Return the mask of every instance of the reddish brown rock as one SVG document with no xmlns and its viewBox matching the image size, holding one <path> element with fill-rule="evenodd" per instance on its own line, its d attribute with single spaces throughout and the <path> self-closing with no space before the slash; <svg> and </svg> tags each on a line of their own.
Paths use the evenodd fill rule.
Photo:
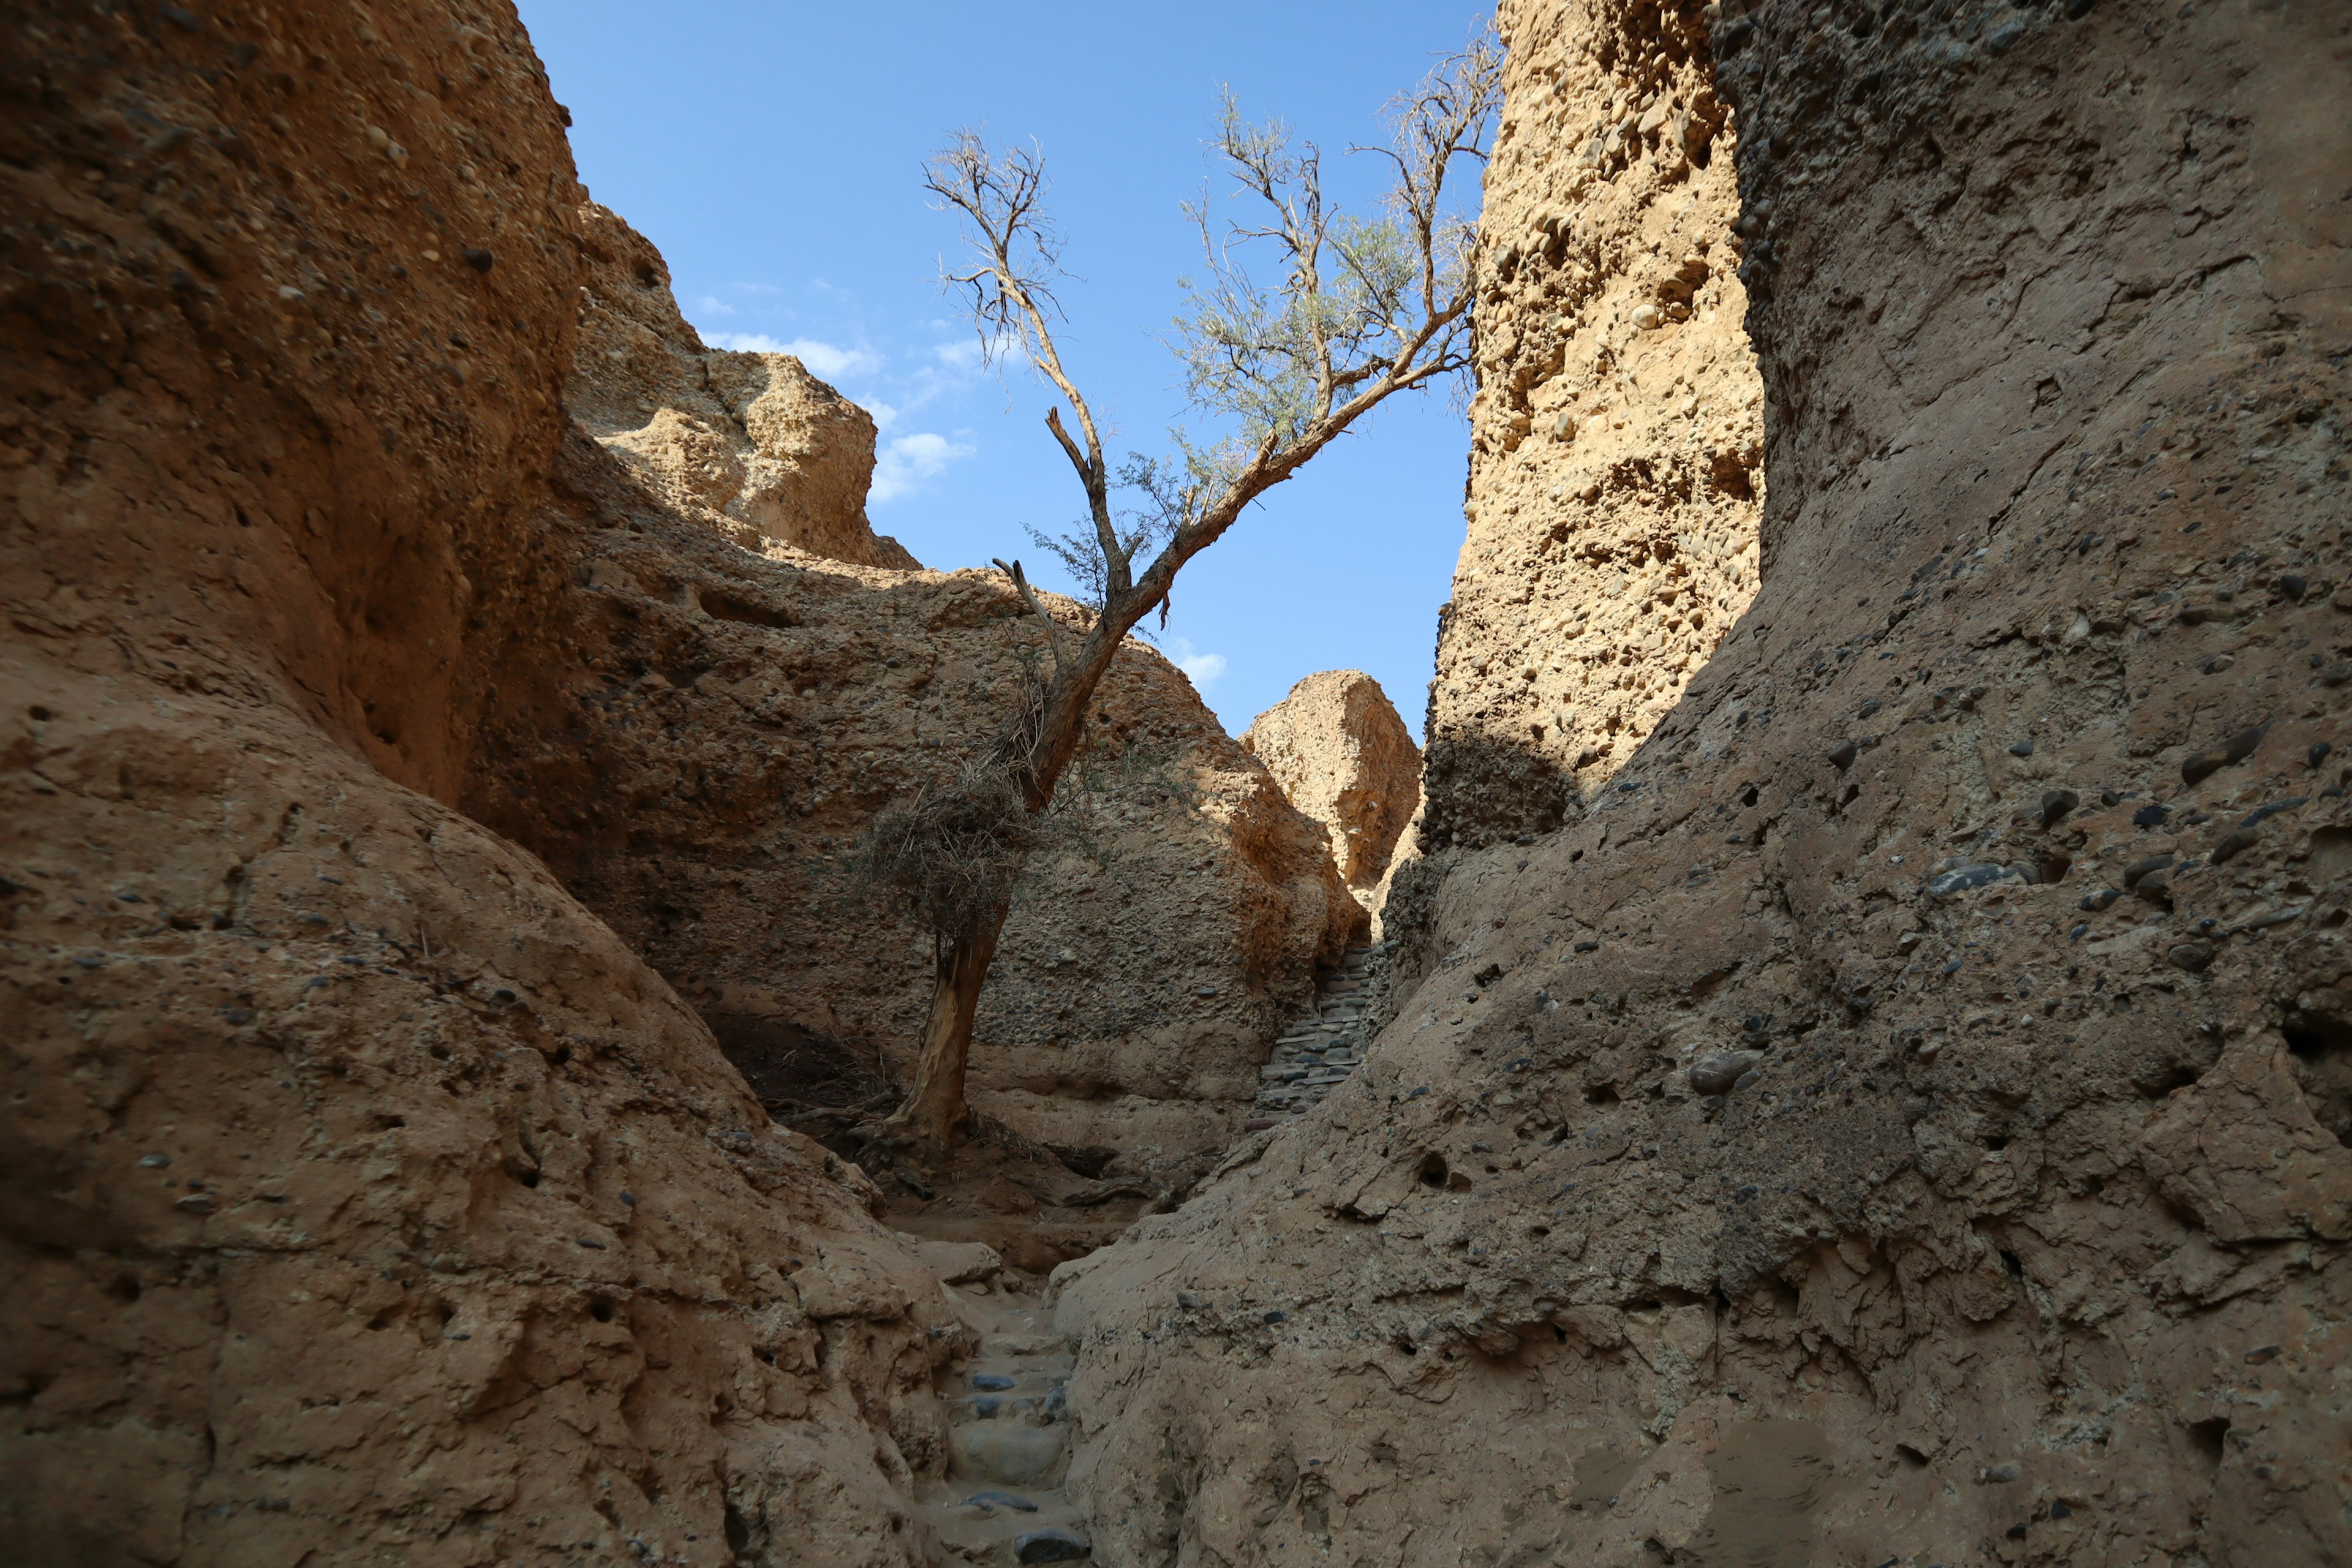
<svg viewBox="0 0 2352 1568">
<path fill-rule="evenodd" d="M 1514 134 L 1496 161 L 1489 232 L 1508 241 L 1535 227 L 1520 193 L 1576 182 L 1600 102 L 1705 79 L 1734 110 L 1711 153 L 1738 170 L 1743 207 L 1706 256 L 1739 260 L 1766 402 L 1760 589 L 1731 633 L 1577 811 L 1541 769 L 1440 781 L 1433 729 L 1430 819 L 1460 825 L 1401 912 L 1397 1017 L 1319 1110 L 1243 1146 L 1192 1203 L 1059 1275 L 1061 1324 L 1087 1336 L 1072 1398 L 1086 1434 L 1071 1472 L 1111 1559 L 1290 1562 L 2338 1563 L 2352 1551 L 2341 1509 L 2352 1198 L 2345 924 L 2352 906 L 2342 651 L 2350 230 L 2326 181 L 2351 163 L 2341 16 L 2259 5 L 1666 9 L 1550 0 L 1507 6 Z M 1451 620 L 1507 646 L 1530 592 L 1590 593 L 1570 560 L 1459 581 Z M 1519 351 L 1495 343 L 1484 365 L 1474 484 L 1507 484 Z M 1624 350 L 1645 400 L 1711 328 L 1668 318 Z M 1514 712 L 1524 666 L 1453 668 L 1462 714 Z M 1666 216 L 1705 181 L 1665 172 L 1645 139 L 1639 168 L 1601 167 Z M 1522 490 L 1521 538 L 1587 526 L 1580 500 Z"/>
<path fill-rule="evenodd" d="M 1281 703 L 1259 715 L 1239 742 L 1268 767 L 1291 804 L 1324 826 L 1339 874 L 1360 902 L 1383 880 L 1393 851 L 1420 803 L 1420 754 L 1408 731 L 1376 680 L 1358 670 L 1314 673 L 1297 683 Z"/>
</svg>

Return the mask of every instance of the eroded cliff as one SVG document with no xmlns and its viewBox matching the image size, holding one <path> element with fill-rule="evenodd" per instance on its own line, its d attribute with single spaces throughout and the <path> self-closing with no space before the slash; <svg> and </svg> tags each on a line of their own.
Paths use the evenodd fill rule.
<svg viewBox="0 0 2352 1568">
<path fill-rule="evenodd" d="M 870 1212 L 881 1197 L 856 1169 L 770 1121 L 689 1005 L 532 858 L 454 808 L 515 653 L 561 643 L 571 589 L 558 470 L 577 307 L 580 195 L 545 79 L 510 12 L 387 2 L 366 8 L 16 6 L 1 24 L 5 463 L 5 866 L 0 884 L 0 1071 L 5 1078 L 0 1530 L 16 1557 L 49 1563 L 547 1563 L 652 1552 L 667 1562 L 922 1560 L 908 1484 L 942 1458 L 946 1430 L 929 1375 L 971 1342 L 937 1279 Z"/>
<path fill-rule="evenodd" d="M 1488 233 L 1515 242 L 1580 186 L 1555 236 L 1648 202 L 1642 231 L 1708 214 L 1707 289 L 1737 254 L 1764 391 L 1761 587 L 1686 690 L 1619 689 L 1632 737 L 1571 810 L 1540 734 L 1508 766 L 1442 760 L 1451 700 L 1517 716 L 1574 646 L 1528 611 L 1538 596 L 1591 601 L 1591 568 L 1489 567 L 1489 543 L 1590 536 L 1588 502 L 1513 477 L 1540 424 L 1565 316 L 1483 360 L 1474 481 L 1520 504 L 1513 535 L 1476 512 L 1447 628 L 1514 653 L 1433 702 L 1430 818 L 1482 850 L 1424 863 L 1414 991 L 1360 1071 L 1316 1111 L 1244 1145 L 1190 1205 L 1060 1274 L 1060 1322 L 1087 1335 L 1073 1397 L 1085 1436 L 1073 1475 L 1118 1562 L 2331 1563 L 2352 1551 L 2343 1508 L 2352 1150 L 2346 1145 L 2347 880 L 2345 357 L 2352 343 L 2342 115 L 2352 77 L 2343 11 L 2269 4 L 1679 7 L 1651 9 L 1548 0 L 1505 5 L 1515 130 L 1495 163 Z M 1699 354 L 1731 385 L 1730 299 L 1612 339 L 1628 430 L 1676 428 Z M 1636 137 L 1703 103 L 1708 77 L 1732 117 L 1705 173 L 1667 180 L 1590 130 L 1647 100 Z M 1628 297 L 1686 243 L 1624 250 Z M 1740 211 L 1681 204 L 1734 164 Z M 1737 609 L 1741 552 L 1727 547 L 1715 614 Z"/>
<path fill-rule="evenodd" d="M 998 731 L 1047 654 L 1043 631 L 1000 574 L 860 566 L 877 549 L 857 506 L 872 458 L 871 422 L 814 382 L 814 430 L 772 415 L 766 444 L 832 454 L 800 466 L 849 474 L 853 490 L 822 492 L 834 524 L 825 554 L 798 548 L 689 500 L 635 452 L 577 437 L 566 451 L 559 550 L 577 590 L 542 643 L 508 651 L 499 711 L 488 721 L 464 799 L 473 815 L 532 850 L 701 1011 L 759 1092 L 783 1110 L 884 1101 L 907 1075 L 929 993 L 931 943 L 856 877 L 858 835 L 881 807 L 945 782 Z M 1238 1133 L 1278 1022 L 1304 1002 L 1361 921 L 1310 819 L 1290 807 L 1265 768 L 1226 735 L 1180 671 L 1139 641 L 1121 652 L 1101 689 L 1089 744 L 1020 887 L 977 1024 L 970 1093 L 975 1108 L 1087 1166 L 1181 1189 Z M 633 416 L 657 429 L 702 394 L 696 377 L 663 369 L 707 353 L 681 321 L 645 240 L 593 205 L 586 340 L 566 394 L 585 432 Z M 1022 1216 L 1024 1263 L 1042 1268 L 1108 1238 L 1134 1209 L 1071 1217 L 1053 1252 Z M 622 360 L 596 354 L 625 288 L 635 345 Z M 806 380 L 788 356 L 738 356 L 737 373 Z"/>
</svg>

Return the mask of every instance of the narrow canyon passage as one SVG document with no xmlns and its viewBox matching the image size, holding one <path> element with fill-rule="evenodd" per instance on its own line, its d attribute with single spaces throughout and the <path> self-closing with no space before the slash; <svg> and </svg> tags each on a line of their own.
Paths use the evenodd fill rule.
<svg viewBox="0 0 2352 1568">
<path fill-rule="evenodd" d="M 661 254 L 581 186 L 547 75 L 512 12 L 456 0 L 96 7 L 38 0 L 1 19 L 0 464 L 0 1538 L 40 1563 L 916 1568 L 1069 1560 L 1144 1568 L 2317 1564 L 2352 1559 L 2346 1247 L 2352 1245 L 2352 489 L 2344 381 L 2352 355 L 2352 12 L 2263 0 L 1507 1 L 1505 106 L 1486 176 L 1462 552 L 1439 624 L 1423 752 L 1369 677 L 1321 670 L 1234 738 L 1168 659 L 1131 644 L 1102 686 L 1066 834 L 1034 854 L 976 1031 L 972 1140 L 931 1163 L 873 1132 L 907 1076 L 933 952 L 860 878 L 866 825 L 981 748 L 1046 634 L 1000 572 L 928 569 L 867 517 L 877 423 L 792 354 L 711 349 L 681 317 Z"/>
</svg>

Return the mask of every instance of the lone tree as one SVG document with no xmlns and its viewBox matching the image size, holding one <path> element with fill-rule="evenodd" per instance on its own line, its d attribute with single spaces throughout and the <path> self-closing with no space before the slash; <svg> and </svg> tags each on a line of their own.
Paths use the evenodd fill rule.
<svg viewBox="0 0 2352 1568">
<path fill-rule="evenodd" d="M 1207 202 L 1185 209 L 1200 228 L 1204 258 L 1173 338 L 1191 406 L 1227 424 L 1224 437 L 1203 447 L 1175 432 L 1171 457 L 1132 456 L 1113 472 L 1091 407 L 1063 363 L 1053 335 L 1061 238 L 1044 207 L 1045 163 L 1034 147 L 992 149 L 973 131 L 958 132 L 925 165 L 926 187 L 960 220 L 972 264 L 943 270 L 942 284 L 963 295 L 990 360 L 1024 356 L 1066 402 L 1045 416 L 1086 495 L 1091 531 L 1037 542 L 1063 560 L 1087 592 L 1093 616 L 1081 637 L 1045 611 L 1018 562 L 996 563 L 1045 627 L 1052 674 L 1029 689 L 990 746 L 953 781 L 878 817 L 866 843 L 866 875 L 895 892 L 933 931 L 936 973 L 913 1085 L 880 1131 L 890 1142 L 943 1152 L 968 1121 L 964 1085 L 974 1015 L 1009 908 L 1013 881 L 1066 770 L 1082 745 L 1092 696 L 1131 628 L 1160 607 L 1182 565 L 1221 538 L 1248 507 L 1391 396 L 1453 375 L 1467 367 L 1477 240 L 1474 224 L 1446 201 L 1457 158 L 1479 161 L 1500 94 L 1500 48 L 1484 33 L 1390 107 L 1392 145 L 1370 151 L 1392 164 L 1393 181 L 1377 216 L 1354 217 L 1325 201 L 1318 151 L 1278 123 L 1247 124 L 1228 93 L 1215 149 L 1258 221 L 1220 226 Z M 1265 252 L 1278 284 L 1260 286 L 1243 269 L 1243 250 Z M 1139 504 L 1115 515 L 1114 490 L 1134 491 Z"/>
</svg>

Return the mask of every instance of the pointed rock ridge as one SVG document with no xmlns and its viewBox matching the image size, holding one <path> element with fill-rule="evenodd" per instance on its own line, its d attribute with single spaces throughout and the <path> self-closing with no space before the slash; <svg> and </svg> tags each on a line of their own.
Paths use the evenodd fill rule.
<svg viewBox="0 0 2352 1568">
<path fill-rule="evenodd" d="M 564 400 L 571 415 L 663 500 L 745 548 L 762 552 L 785 548 L 863 565 L 912 570 L 919 563 L 892 538 L 874 534 L 864 509 L 875 465 L 876 426 L 869 414 L 814 376 L 795 355 L 708 348 L 677 309 L 667 264 L 656 248 L 610 209 L 590 201 L 578 209 L 587 275 L 582 292 L 579 346 Z"/>
<path fill-rule="evenodd" d="M 1381 882 L 1400 838 L 1419 805 L 1421 753 L 1379 682 L 1360 670 L 1335 670 L 1309 675 L 1296 684 L 1282 701 L 1257 717 L 1240 742 L 1264 762 L 1293 805 L 1321 824 L 1328 836 L 1333 859 L 1352 894 L 1370 908 L 1372 892 Z"/>
</svg>

